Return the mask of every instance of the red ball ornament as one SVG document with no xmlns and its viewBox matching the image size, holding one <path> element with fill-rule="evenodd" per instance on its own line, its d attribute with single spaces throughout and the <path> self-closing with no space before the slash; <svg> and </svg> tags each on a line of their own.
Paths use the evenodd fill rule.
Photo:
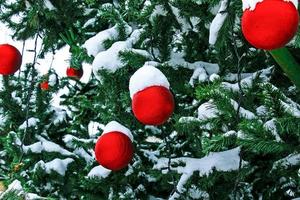
<svg viewBox="0 0 300 200">
<path fill-rule="evenodd" d="M 5 75 L 9 75 L 13 74 L 20 69 L 22 61 L 22 57 L 18 49 L 11 45 L 7 44 L 1 44 L 0 47 L 0 74 Z"/>
<path fill-rule="evenodd" d="M 68 68 L 67 69 L 66 73 L 68 77 L 79 80 L 83 75 L 83 71 L 82 68 L 78 69 L 70 67 Z"/>
<path fill-rule="evenodd" d="M 115 131 L 104 134 L 100 137 L 96 144 L 95 149 L 96 160 L 97 160 L 99 164 L 108 169 L 115 171 L 122 169 L 128 165 L 132 159 L 133 157 L 133 146 L 131 141 L 129 137 L 122 133 L 120 132 Z"/>
<path fill-rule="evenodd" d="M 161 71 L 154 67 L 150 65 L 145 65 L 136 71 L 130 79 L 129 87 L 130 91 L 130 95 L 132 99 L 132 108 L 134 115 L 137 119 L 137 120 L 146 125 L 160 125 L 164 123 L 169 119 L 173 112 L 175 107 L 174 98 L 172 94 L 169 89 L 170 84 L 165 76 Z"/>
<path fill-rule="evenodd" d="M 297 31 L 298 26 L 299 16 L 298 12 L 295 6 L 292 2 L 287 2 L 283 0 L 263 0 L 262 2 L 258 2 L 254 10 L 246 9 L 243 14 L 241 23 L 242 27 L 242 31 L 247 41 L 255 47 L 260 49 L 269 50 L 280 48 L 284 46 L 293 38 Z M 244 0 L 245 4 L 246 0 Z"/>
<path fill-rule="evenodd" d="M 49 89 L 49 85 L 48 81 L 43 81 L 45 82 L 40 83 L 40 88 L 43 90 L 48 90 Z"/>
<path fill-rule="evenodd" d="M 135 116 L 141 123 L 149 125 L 160 125 L 166 122 L 172 114 L 174 110 L 174 99 L 172 93 L 166 88 L 162 86 L 151 86 L 137 93 L 133 96 L 132 103 L 132 109 Z"/>
</svg>

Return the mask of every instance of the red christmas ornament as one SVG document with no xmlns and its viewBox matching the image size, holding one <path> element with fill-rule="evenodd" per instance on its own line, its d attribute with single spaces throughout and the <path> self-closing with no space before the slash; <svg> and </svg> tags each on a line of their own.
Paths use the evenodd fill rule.
<svg viewBox="0 0 300 200">
<path fill-rule="evenodd" d="M 49 85 L 48 81 L 45 81 L 40 83 L 40 88 L 43 90 L 48 90 L 49 89 Z"/>
<path fill-rule="evenodd" d="M 135 117 L 142 123 L 146 125 L 160 125 L 164 123 L 169 119 L 173 112 L 175 107 L 174 98 L 172 94 L 169 89 L 169 83 L 166 77 L 161 71 L 154 67 L 149 65 L 145 65 L 135 72 L 131 78 L 129 85 L 130 93 L 132 100 L 132 109 Z"/>
<path fill-rule="evenodd" d="M 292 2 L 288 2 L 283 0 L 264 0 L 261 2 L 257 3 L 255 9 L 251 11 L 248 7 L 244 12 L 242 18 L 242 31 L 247 41 L 255 47 L 260 49 L 269 50 L 280 48 L 284 46 L 293 38 L 297 31 L 298 26 L 299 16 L 298 12 L 295 6 Z M 245 4 L 246 0 L 244 0 Z"/>
<path fill-rule="evenodd" d="M 78 69 L 77 69 L 70 67 L 68 68 L 67 69 L 66 73 L 68 77 L 73 78 L 78 80 L 83 76 L 83 72 L 82 68 Z"/>
<path fill-rule="evenodd" d="M 5 75 L 9 75 L 13 74 L 20 69 L 20 68 L 22 61 L 22 57 L 19 51 L 14 46 L 7 44 L 3 44 L 1 45 L 0 46 L 0 74 Z"/>
<path fill-rule="evenodd" d="M 141 123 L 149 125 L 160 125 L 166 122 L 172 114 L 174 110 L 174 99 L 172 93 L 166 88 L 162 86 L 151 86 L 135 94 L 132 100 L 132 109 L 135 116 Z"/>
<path fill-rule="evenodd" d="M 108 169 L 115 171 L 122 169 L 129 164 L 133 157 L 133 151 L 132 136 L 129 130 L 116 122 L 110 122 L 106 127 L 103 134 L 98 140 L 95 147 L 95 153 L 96 159 L 100 165 Z M 116 129 L 114 132 L 110 130 Z"/>
</svg>

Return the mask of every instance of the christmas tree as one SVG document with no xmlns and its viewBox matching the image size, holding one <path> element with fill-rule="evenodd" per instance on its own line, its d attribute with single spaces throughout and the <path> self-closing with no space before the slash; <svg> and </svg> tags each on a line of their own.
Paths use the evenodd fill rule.
<svg viewBox="0 0 300 200">
<path fill-rule="evenodd" d="M 0 142 L 0 199 L 14 200 L 19 199 L 148 199 L 152 200 L 167 199 L 246 199 L 298 199 L 300 195 L 300 90 L 299 41 L 297 1 L 279 0 L 245 0 L 241 1 L 219 0 L 152 0 L 122 0 L 118 1 L 82 0 L 71 1 L 45 0 L 6 1 L 0 0 L 0 20 L 13 31 L 13 39 L 21 41 L 33 40 L 35 45 L 30 49 L 19 49 L 21 56 L 26 51 L 32 52 L 32 62 L 21 67 L 19 71 L 18 54 L 15 49 L 8 55 L 7 45 L 0 53 Z M 68 45 L 70 53 L 69 66 L 59 66 L 67 70 L 67 77 L 59 78 L 52 65 L 46 75 L 38 72 L 39 61 L 49 55 L 55 55 Z M 92 73 L 87 84 L 80 81 L 83 65 L 91 65 Z M 53 104 L 53 98 L 59 96 L 59 106 Z M 2 71 L 8 64 L 13 67 L 11 71 Z"/>
</svg>

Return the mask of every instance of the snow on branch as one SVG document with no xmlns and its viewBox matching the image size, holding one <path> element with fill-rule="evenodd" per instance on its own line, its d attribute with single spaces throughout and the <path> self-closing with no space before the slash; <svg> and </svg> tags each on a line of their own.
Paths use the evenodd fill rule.
<svg viewBox="0 0 300 200">
<path fill-rule="evenodd" d="M 219 33 L 219 32 L 223 25 L 228 15 L 227 11 L 226 10 L 228 6 L 228 0 L 222 0 L 221 3 L 221 5 L 217 14 L 213 20 L 210 26 L 209 43 L 209 44 L 214 45 L 216 43 Z"/>
<path fill-rule="evenodd" d="M 242 88 L 251 88 L 255 79 L 258 78 L 262 79 L 263 82 L 266 82 L 270 80 L 270 75 L 272 74 L 273 68 L 274 67 L 268 67 L 270 68 L 263 69 L 254 73 L 252 73 L 244 74 L 245 79 L 244 77 L 241 81 L 241 84 Z M 222 82 L 223 89 L 224 88 L 230 90 L 234 92 L 239 92 L 239 87 L 238 83 L 234 83 L 234 84 L 226 82 Z M 229 80 L 236 80 L 237 78 L 237 74 L 230 74 L 230 76 L 228 76 L 224 79 L 231 81 Z"/>
<path fill-rule="evenodd" d="M 274 118 L 268 121 L 264 124 L 264 128 L 270 131 L 273 136 L 274 136 L 276 141 L 279 142 L 283 142 L 283 141 L 278 133 L 278 132 L 275 122 L 276 124 L 276 119 Z"/>
<path fill-rule="evenodd" d="M 104 179 L 106 178 L 110 175 L 111 171 L 112 170 L 107 169 L 100 165 L 101 166 L 97 166 L 91 169 L 92 170 L 88 173 L 87 177 L 90 178 L 96 178 L 96 177 L 100 179 Z"/>
<path fill-rule="evenodd" d="M 292 100 L 292 99 L 286 96 L 282 93 L 283 99 L 284 100 L 280 100 L 281 105 L 282 105 L 286 112 L 290 113 L 293 116 L 297 118 L 300 118 L 300 105 Z M 280 91 L 277 87 L 271 84 L 267 83 L 263 83 L 262 85 L 266 85 L 267 84 L 271 86 L 273 91 Z"/>
<path fill-rule="evenodd" d="M 288 155 L 288 156 L 277 161 L 273 164 L 272 170 L 275 170 L 279 168 L 280 167 L 286 169 L 290 167 L 295 166 L 300 164 L 300 154 L 298 153 L 299 154 L 294 154 Z"/>
<path fill-rule="evenodd" d="M 33 117 L 29 118 L 26 122 L 25 120 L 23 124 L 19 126 L 19 129 L 23 130 L 29 127 L 33 127 L 37 126 L 37 125 L 40 121 L 39 119 Z"/>
<path fill-rule="evenodd" d="M 219 71 L 219 65 L 216 63 L 211 63 L 202 61 L 198 61 L 193 63 L 187 62 L 184 58 L 184 54 L 181 52 L 172 52 L 171 55 L 171 59 L 164 64 L 166 64 L 171 66 L 175 68 L 182 67 L 189 69 L 194 70 L 192 77 L 190 79 L 189 84 L 193 86 L 194 86 L 194 81 L 198 79 L 199 82 L 202 82 L 207 81 L 210 75 L 217 74 Z"/>
<path fill-rule="evenodd" d="M 47 9 L 52 10 L 56 10 L 56 9 L 51 2 L 52 1 L 46 0 L 44 0 L 44 5 Z"/>
<path fill-rule="evenodd" d="M 24 197 L 25 200 L 35 200 L 39 199 L 40 200 L 45 200 L 49 198 L 44 198 L 33 193 L 26 193 L 22 187 L 21 182 L 18 180 L 14 180 L 8 187 L 6 191 L 2 193 L 0 191 L 0 199 L 5 199 L 9 198 L 9 194 L 12 193 L 14 193 L 21 197 Z"/>
<path fill-rule="evenodd" d="M 93 67 L 93 72 L 98 80 L 101 80 L 101 76 L 98 74 L 100 70 L 106 70 L 112 73 L 121 68 L 123 65 L 120 55 L 121 52 L 130 51 L 134 51 L 134 53 L 137 53 L 143 55 L 143 56 L 151 58 L 150 54 L 147 51 L 134 49 L 132 48 L 134 44 L 138 41 L 143 30 L 141 29 L 136 29 L 126 41 L 119 41 L 114 43 L 110 48 L 105 51 L 98 53 L 94 60 L 92 65 Z"/>
<path fill-rule="evenodd" d="M 74 162 L 74 160 L 70 158 L 63 159 L 59 159 L 57 158 L 51 161 L 46 163 L 43 161 L 42 160 L 35 164 L 34 171 L 38 169 L 36 168 L 40 168 L 42 169 L 48 174 L 52 173 L 53 171 L 56 172 L 62 176 L 65 176 L 65 171 L 66 173 L 69 164 L 73 162 Z"/>
<path fill-rule="evenodd" d="M 58 145 L 58 144 L 48 141 L 45 139 L 41 137 L 39 137 L 39 139 L 40 141 L 30 145 L 23 145 L 22 144 L 20 140 L 18 137 L 15 142 L 15 143 L 20 146 L 22 145 L 22 146 L 22 148 L 25 154 L 30 153 L 28 152 L 34 153 L 51 152 L 58 153 L 65 156 L 74 156 L 76 155 L 72 153 Z"/>
<path fill-rule="evenodd" d="M 180 193 L 175 193 L 169 198 L 171 200 L 179 198 L 180 194 L 184 192 L 185 190 L 184 186 L 191 176 L 196 172 L 198 172 L 200 177 L 203 176 L 208 175 L 214 171 L 214 170 L 218 171 L 222 171 L 224 172 L 238 170 L 239 168 L 240 158 L 239 154 L 241 149 L 238 147 L 233 149 L 221 152 L 213 152 L 206 156 L 202 158 L 189 158 L 187 157 L 175 158 L 171 160 L 171 166 L 175 165 L 178 167 L 171 167 L 171 170 L 175 171 L 180 174 L 182 174 L 180 179 L 176 187 L 177 190 Z M 162 170 L 166 169 L 168 166 L 169 158 L 159 158 L 153 168 L 155 169 Z"/>
<path fill-rule="evenodd" d="M 83 46 L 83 47 L 87 49 L 87 53 L 91 56 L 91 55 L 95 57 L 98 53 L 103 51 L 105 50 L 104 41 L 109 40 L 116 40 L 119 36 L 119 34 L 118 25 L 113 26 L 113 27 L 106 30 L 100 32 L 86 41 Z M 132 28 L 126 24 L 125 27 L 125 34 L 128 35 L 132 32 Z"/>
</svg>

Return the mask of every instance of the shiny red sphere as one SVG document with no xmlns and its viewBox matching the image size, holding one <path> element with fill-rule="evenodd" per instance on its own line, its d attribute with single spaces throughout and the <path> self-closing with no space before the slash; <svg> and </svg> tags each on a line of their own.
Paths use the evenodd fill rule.
<svg viewBox="0 0 300 200">
<path fill-rule="evenodd" d="M 242 18 L 242 31 L 247 41 L 252 45 L 257 48 L 267 50 L 271 50 L 283 47 L 294 37 L 297 31 L 298 26 L 299 16 L 298 12 L 296 8 L 292 2 L 286 2 L 283 0 L 265 0 L 256 4 L 256 8 L 252 11 L 248 9 L 244 11 Z"/>
<path fill-rule="evenodd" d="M 132 103 L 132 109 L 134 114 L 138 121 L 146 125 L 160 125 L 164 123 L 169 119 L 172 114 L 174 110 L 175 105 L 174 98 L 171 92 L 166 88 L 162 86 L 152 86 L 146 88 L 143 90 L 138 92 L 133 96 Z"/>
<path fill-rule="evenodd" d="M 70 67 L 68 68 L 67 69 L 66 73 L 68 77 L 73 78 L 78 80 L 83 76 L 83 72 L 82 68 L 78 69 L 77 69 Z"/>
<path fill-rule="evenodd" d="M 95 149 L 95 154 L 97 162 L 104 167 L 113 171 L 115 171 L 120 170 L 124 168 L 129 164 L 133 157 L 133 151 L 134 153 L 133 145 L 129 137 L 121 132 L 115 131 L 114 132 L 110 132 L 102 135 L 103 136 L 100 136 L 96 144 Z"/>
<path fill-rule="evenodd" d="M 40 88 L 43 90 L 48 90 L 49 89 L 49 85 L 48 81 L 45 81 L 40 83 Z"/>
<path fill-rule="evenodd" d="M 13 74 L 20 69 L 22 62 L 22 57 L 18 49 L 11 45 L 7 44 L 4 44 L 0 45 L 0 74 L 5 75 L 9 75 Z"/>
</svg>

